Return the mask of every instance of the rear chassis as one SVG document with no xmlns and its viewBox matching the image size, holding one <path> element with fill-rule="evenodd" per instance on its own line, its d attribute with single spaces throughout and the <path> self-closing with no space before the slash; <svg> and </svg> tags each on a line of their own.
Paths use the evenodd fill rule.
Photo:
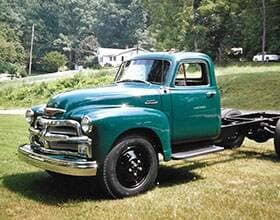
<svg viewBox="0 0 280 220">
<path fill-rule="evenodd" d="M 259 112 L 253 113 L 246 113 L 239 115 L 235 116 L 231 116 L 222 118 L 222 123 L 221 134 L 220 138 L 223 137 L 227 137 L 236 132 L 245 136 L 248 138 L 260 143 L 265 142 L 271 138 L 274 138 L 275 134 L 276 126 L 277 123 L 280 118 L 280 114 L 273 113 Z"/>
</svg>

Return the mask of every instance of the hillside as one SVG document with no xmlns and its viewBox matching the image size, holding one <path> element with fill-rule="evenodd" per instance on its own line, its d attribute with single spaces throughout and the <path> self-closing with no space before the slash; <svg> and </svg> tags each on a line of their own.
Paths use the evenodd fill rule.
<svg viewBox="0 0 280 220">
<path fill-rule="evenodd" d="M 217 68 L 218 82 L 219 87 L 221 91 L 222 97 L 222 106 L 227 107 L 242 109 L 255 110 L 280 110 L 280 99 L 278 90 L 280 87 L 280 64 L 273 65 L 257 66 L 234 66 L 223 68 Z"/>
<path fill-rule="evenodd" d="M 263 66 L 259 65 L 253 66 L 249 65 L 243 66 L 237 66 L 217 67 L 217 77 L 222 96 L 222 103 L 223 107 L 232 107 L 241 109 L 280 110 L 280 98 L 277 90 L 280 88 L 280 64 L 269 64 Z M 46 83 L 42 82 L 41 83 L 9 85 L 1 85 L 0 90 L 0 108 L 10 108 L 29 107 L 33 105 L 46 102 L 50 97 L 61 92 L 75 89 L 100 86 L 108 84 L 113 81 L 114 73 L 112 70 L 107 70 L 93 71 L 87 70 L 68 78 L 56 80 L 56 81 Z"/>
</svg>

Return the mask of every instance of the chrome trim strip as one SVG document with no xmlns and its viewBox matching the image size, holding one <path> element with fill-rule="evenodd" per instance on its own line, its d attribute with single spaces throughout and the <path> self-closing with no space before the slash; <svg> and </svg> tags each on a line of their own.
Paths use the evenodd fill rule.
<svg viewBox="0 0 280 220">
<path fill-rule="evenodd" d="M 35 149 L 41 152 L 46 154 L 59 155 L 72 156 L 81 157 L 84 155 L 81 155 L 77 152 L 78 153 L 69 151 L 61 150 L 54 150 L 41 147 L 35 146 L 34 146 L 35 148 L 33 149 Z M 33 145 L 31 146 L 33 147 Z"/>
<path fill-rule="evenodd" d="M 52 134 L 48 132 L 46 132 L 43 137 L 46 141 L 53 142 L 63 141 L 71 143 L 71 142 L 79 144 L 86 143 L 86 144 L 91 145 L 91 138 L 90 140 L 87 136 L 71 137 L 70 137 L 66 135 L 56 134 Z"/>
<path fill-rule="evenodd" d="M 96 161 L 87 161 L 86 159 L 76 158 L 72 158 L 60 157 L 62 158 L 55 157 L 51 155 L 39 154 L 33 151 L 33 150 L 30 145 L 25 145 L 19 146 L 18 151 L 20 159 L 32 165 L 42 169 L 52 171 L 58 173 L 69 175 L 78 176 L 95 176 L 97 171 L 98 166 Z"/>
</svg>

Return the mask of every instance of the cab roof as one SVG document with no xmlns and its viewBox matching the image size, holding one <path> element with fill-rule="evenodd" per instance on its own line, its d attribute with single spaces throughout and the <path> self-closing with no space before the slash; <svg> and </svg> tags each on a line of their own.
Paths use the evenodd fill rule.
<svg viewBox="0 0 280 220">
<path fill-rule="evenodd" d="M 211 58 L 207 55 L 202 53 L 194 52 L 155 52 L 150 52 L 152 53 L 147 53 L 139 55 L 137 55 L 132 59 L 160 59 L 167 60 L 171 61 L 176 62 L 186 59 L 206 59 L 211 60 Z"/>
</svg>

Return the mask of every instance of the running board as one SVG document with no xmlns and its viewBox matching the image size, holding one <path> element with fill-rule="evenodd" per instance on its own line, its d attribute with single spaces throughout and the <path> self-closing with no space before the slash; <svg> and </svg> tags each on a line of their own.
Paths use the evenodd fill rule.
<svg viewBox="0 0 280 220">
<path fill-rule="evenodd" d="M 172 159 L 177 160 L 189 158 L 198 156 L 207 154 L 216 152 L 223 151 L 224 149 L 223 147 L 219 147 L 219 146 L 212 145 L 212 146 L 200 148 L 193 150 L 189 150 L 189 151 L 173 153 L 172 155 Z"/>
</svg>

